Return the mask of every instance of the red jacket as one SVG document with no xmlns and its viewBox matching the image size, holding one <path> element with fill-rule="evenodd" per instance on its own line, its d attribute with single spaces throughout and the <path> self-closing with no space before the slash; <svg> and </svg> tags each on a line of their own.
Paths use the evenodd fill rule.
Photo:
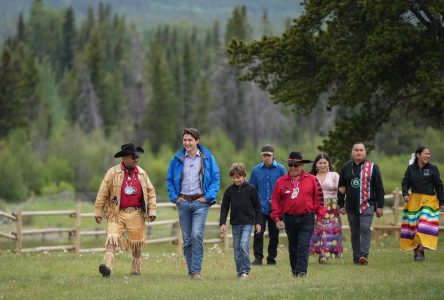
<svg viewBox="0 0 444 300">
<path fill-rule="evenodd" d="M 271 218 L 277 222 L 280 221 L 283 214 L 296 215 L 305 214 L 315 212 L 318 220 L 324 217 L 325 213 L 323 192 L 319 182 L 315 176 L 303 171 L 298 178 L 299 182 L 298 184 L 293 184 L 291 181 L 293 177 L 289 174 L 280 177 L 276 182 L 272 195 L 271 203 L 272 207 Z M 295 199 L 291 199 L 294 189 L 296 185 L 300 189 Z"/>
</svg>

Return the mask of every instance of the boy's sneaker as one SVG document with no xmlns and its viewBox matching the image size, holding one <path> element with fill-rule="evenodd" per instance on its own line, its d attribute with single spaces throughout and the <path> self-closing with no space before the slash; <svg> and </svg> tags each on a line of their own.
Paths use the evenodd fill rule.
<svg viewBox="0 0 444 300">
<path fill-rule="evenodd" d="M 240 277 L 241 280 L 247 280 L 249 278 L 249 274 L 247 273 L 242 273 Z"/>
<path fill-rule="evenodd" d="M 252 265 L 262 265 L 262 259 L 260 259 L 256 258 L 252 263 Z"/>
<path fill-rule="evenodd" d="M 202 275 L 199 273 L 192 273 L 191 276 L 192 279 L 195 280 L 203 280 Z"/>
</svg>

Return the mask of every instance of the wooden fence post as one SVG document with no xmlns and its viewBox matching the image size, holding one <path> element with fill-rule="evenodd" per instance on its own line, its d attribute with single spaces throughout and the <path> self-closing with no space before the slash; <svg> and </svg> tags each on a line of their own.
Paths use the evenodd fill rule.
<svg viewBox="0 0 444 300">
<path fill-rule="evenodd" d="M 393 209 L 394 213 L 394 220 L 393 225 L 397 225 L 399 222 L 399 214 L 400 196 L 400 192 L 398 187 L 396 187 L 393 193 L 394 195 L 394 205 Z"/>
<path fill-rule="evenodd" d="M 80 237 L 81 217 L 81 206 L 80 202 L 77 202 L 76 206 L 75 217 L 75 228 L 74 245 L 74 249 L 75 253 L 79 253 L 80 251 Z"/>
<path fill-rule="evenodd" d="M 400 197 L 400 191 L 398 187 L 396 187 L 394 193 L 395 193 L 394 196 L 394 224 L 396 227 L 399 223 L 399 215 Z M 399 240 L 400 236 L 400 230 L 395 230 L 394 233 L 394 237 Z"/>
<path fill-rule="evenodd" d="M 177 249 L 178 254 L 180 254 L 182 251 L 182 243 L 183 243 L 182 239 L 182 235 L 180 225 L 179 219 L 175 224 L 176 229 Z"/>
<path fill-rule="evenodd" d="M 226 230 L 223 237 L 224 247 L 225 252 L 228 252 L 229 250 L 229 245 L 230 247 L 229 242 L 230 244 L 229 236 L 228 231 L 229 233 L 229 227 L 228 229 L 229 225 L 227 223 L 226 225 Z"/>
<path fill-rule="evenodd" d="M 21 254 L 22 244 L 22 214 L 21 209 L 18 209 L 16 213 L 16 254 L 19 255 Z"/>
</svg>

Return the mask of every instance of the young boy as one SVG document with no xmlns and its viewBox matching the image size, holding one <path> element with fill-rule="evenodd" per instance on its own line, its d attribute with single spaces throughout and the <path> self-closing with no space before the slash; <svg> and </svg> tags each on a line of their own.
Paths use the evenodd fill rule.
<svg viewBox="0 0 444 300">
<path fill-rule="evenodd" d="M 249 254 L 250 239 L 254 224 L 257 233 L 261 232 L 262 212 L 259 198 L 255 187 L 246 182 L 246 173 L 245 166 L 241 163 L 234 163 L 229 170 L 229 176 L 233 179 L 233 184 L 227 188 L 224 194 L 221 206 L 220 219 L 220 230 L 223 235 L 226 231 L 226 222 L 228 213 L 231 205 L 230 222 L 232 229 L 234 253 L 234 258 L 236 265 L 237 276 L 241 279 L 248 279 L 251 267 Z"/>
</svg>

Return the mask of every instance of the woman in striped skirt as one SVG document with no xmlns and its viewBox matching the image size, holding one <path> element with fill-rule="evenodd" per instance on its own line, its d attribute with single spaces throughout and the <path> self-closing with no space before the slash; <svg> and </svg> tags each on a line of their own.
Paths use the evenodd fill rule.
<svg viewBox="0 0 444 300">
<path fill-rule="evenodd" d="M 425 259 L 424 250 L 426 248 L 436 250 L 438 242 L 439 220 L 439 215 L 440 211 L 444 211 L 444 201 L 443 184 L 437 167 L 429 163 L 431 154 L 429 147 L 419 147 L 416 151 L 413 158 L 404 175 L 402 182 L 402 189 L 404 200 L 404 206 L 400 237 L 400 246 L 402 250 L 414 250 L 414 261 L 422 261 Z M 409 195 L 409 188 L 411 192 Z"/>
</svg>

